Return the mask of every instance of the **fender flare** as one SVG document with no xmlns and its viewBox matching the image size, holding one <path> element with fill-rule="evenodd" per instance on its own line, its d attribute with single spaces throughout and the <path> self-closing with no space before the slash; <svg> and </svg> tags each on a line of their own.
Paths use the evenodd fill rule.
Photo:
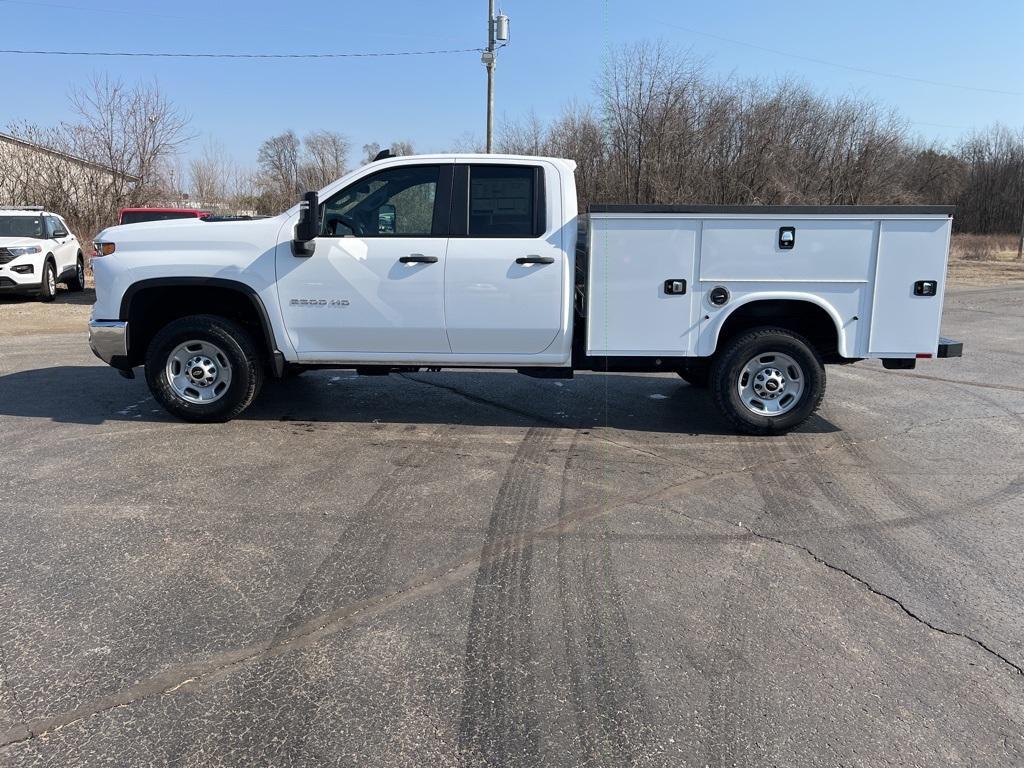
<svg viewBox="0 0 1024 768">
<path fill-rule="evenodd" d="M 181 277 L 146 278 L 132 284 L 124 291 L 119 308 L 119 319 L 127 322 L 130 316 L 132 302 L 136 294 L 143 290 L 153 288 L 186 287 L 213 287 L 235 291 L 247 297 L 256 312 L 270 356 L 270 360 L 275 376 L 280 377 L 284 371 L 285 359 L 277 344 L 270 318 L 263 301 L 253 287 L 240 281 L 213 277 Z"/>
<path fill-rule="evenodd" d="M 711 319 L 707 333 L 707 338 L 711 341 L 710 349 L 707 354 L 713 354 L 718 348 L 719 336 L 722 328 L 728 319 L 741 307 L 760 301 L 786 301 L 803 302 L 815 305 L 826 312 L 833 322 L 837 335 L 837 346 L 839 355 L 843 357 L 851 357 L 847 348 L 847 338 L 843 321 L 839 314 L 833 306 L 816 295 L 808 293 L 798 293 L 790 291 L 761 291 L 754 293 L 748 294 L 730 303 L 727 311 L 719 314 Z"/>
</svg>

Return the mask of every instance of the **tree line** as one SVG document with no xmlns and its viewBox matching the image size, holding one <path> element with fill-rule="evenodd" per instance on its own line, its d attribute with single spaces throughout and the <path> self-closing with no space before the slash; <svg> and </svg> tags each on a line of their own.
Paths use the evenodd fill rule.
<svg viewBox="0 0 1024 768">
<path fill-rule="evenodd" d="M 610 52 L 592 100 L 570 102 L 556 119 L 544 121 L 532 114 L 503 123 L 495 144 L 499 152 L 567 157 L 576 161 L 580 209 L 593 202 L 749 204 L 955 204 L 957 231 L 982 234 L 1019 233 L 1024 212 L 1024 130 L 998 125 L 969 133 L 949 144 L 928 143 L 914 137 L 907 120 L 896 110 L 861 96 L 828 97 L 797 81 L 716 80 L 700 63 L 662 44 L 640 43 Z M 283 131 L 260 144 L 255 167 L 239 166 L 221 144 L 210 142 L 184 166 L 180 154 L 194 138 L 189 115 L 171 102 L 155 83 L 128 85 L 110 78 L 96 77 L 70 93 L 72 119 L 53 128 L 21 123 L 6 127 L 10 134 L 90 161 L 96 167 L 63 172 L 70 161 L 57 154 L 36 159 L 29 170 L 0 155 L 0 203 L 37 204 L 62 212 L 79 232 L 93 233 L 115 221 L 118 207 L 179 203 L 185 198 L 220 212 L 278 213 L 296 202 L 304 190 L 321 188 L 344 173 L 353 148 L 347 136 L 331 130 Z M 363 145 L 360 162 L 372 160 L 381 146 Z M 391 144 L 394 154 L 414 154 L 412 142 Z M 478 149 L 474 142 L 463 140 L 459 149 Z"/>
<path fill-rule="evenodd" d="M 580 202 L 751 204 L 955 204 L 955 225 L 959 231 L 983 234 L 1019 232 L 1024 211 L 1024 132 L 997 125 L 965 135 L 948 147 L 913 138 L 908 121 L 896 111 L 864 97 L 828 98 L 799 82 L 725 81 L 711 79 L 699 64 L 659 44 L 636 44 L 610 54 L 593 103 L 570 103 L 558 118 L 546 123 L 532 115 L 505 123 L 495 143 L 500 152 L 561 156 L 576 160 Z"/>
</svg>

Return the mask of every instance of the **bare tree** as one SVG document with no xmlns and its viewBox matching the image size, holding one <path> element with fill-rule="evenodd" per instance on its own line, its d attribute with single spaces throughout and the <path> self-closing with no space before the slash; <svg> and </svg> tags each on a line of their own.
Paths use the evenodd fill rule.
<svg viewBox="0 0 1024 768">
<path fill-rule="evenodd" d="M 340 133 L 322 130 L 309 133 L 303 140 L 302 155 L 299 173 L 301 184 L 305 189 L 320 189 L 344 174 L 349 145 L 348 139 Z"/>
<path fill-rule="evenodd" d="M 298 198 L 302 192 L 299 175 L 300 142 L 294 131 L 290 129 L 283 133 L 265 140 L 261 145 L 257 155 L 261 176 L 264 204 L 271 210 L 280 211 L 292 205 Z"/>
<path fill-rule="evenodd" d="M 69 97 L 77 122 L 62 126 L 76 154 L 113 171 L 113 186 L 109 193 L 112 198 L 131 205 L 146 204 L 168 190 L 168 171 L 176 155 L 192 137 L 188 132 L 189 116 L 173 104 L 161 91 L 157 83 L 128 85 L 121 81 L 105 76 L 92 76 L 85 87 L 72 89 Z"/>
<path fill-rule="evenodd" d="M 222 144 L 211 139 L 204 147 L 200 156 L 192 159 L 189 166 L 190 189 L 193 197 L 204 204 L 222 203 L 228 200 L 236 191 L 238 172 L 232 159 Z"/>
</svg>

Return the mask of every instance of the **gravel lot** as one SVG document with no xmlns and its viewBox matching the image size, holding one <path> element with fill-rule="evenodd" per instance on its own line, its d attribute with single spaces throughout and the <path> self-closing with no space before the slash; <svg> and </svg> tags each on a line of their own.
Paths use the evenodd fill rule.
<svg viewBox="0 0 1024 768">
<path fill-rule="evenodd" d="M 965 359 L 922 363 L 915 372 L 889 372 L 872 363 L 829 369 L 829 392 L 819 418 L 786 438 L 746 438 L 728 433 L 702 393 L 667 375 L 582 375 L 571 381 L 539 381 L 507 373 L 425 374 L 360 379 L 349 372 L 319 372 L 268 385 L 260 402 L 234 423 L 212 426 L 179 424 L 158 410 L 141 380 L 126 381 L 91 357 L 80 324 L 88 304 L 41 305 L 0 299 L 0 522 L 0 761 L 1 765 L 702 766 L 850 766 L 1021 765 L 1024 761 L 1024 378 L 1024 283 L 1007 286 L 960 285 L 948 298 L 943 333 L 966 341 Z"/>
</svg>

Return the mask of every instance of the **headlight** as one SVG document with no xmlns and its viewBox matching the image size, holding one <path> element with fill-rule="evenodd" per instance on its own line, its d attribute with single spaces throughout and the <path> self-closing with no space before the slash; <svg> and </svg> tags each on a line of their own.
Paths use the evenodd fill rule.
<svg viewBox="0 0 1024 768">
<path fill-rule="evenodd" d="M 7 249 L 11 255 L 15 257 L 40 253 L 42 250 L 41 246 L 28 246 L 24 247 L 12 247 Z"/>
<path fill-rule="evenodd" d="M 115 252 L 116 247 L 114 243 L 108 242 L 94 242 L 94 257 L 105 256 L 110 255 Z"/>
</svg>

